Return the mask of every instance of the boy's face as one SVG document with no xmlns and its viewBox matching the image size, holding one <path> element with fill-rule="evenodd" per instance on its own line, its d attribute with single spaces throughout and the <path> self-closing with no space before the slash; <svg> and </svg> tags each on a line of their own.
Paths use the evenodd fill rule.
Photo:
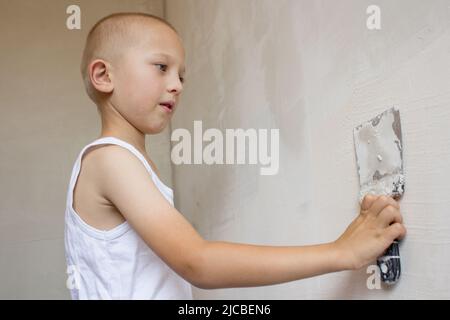
<svg viewBox="0 0 450 320">
<path fill-rule="evenodd" d="M 140 31 L 142 38 L 141 44 L 125 49 L 123 55 L 117 59 L 117 63 L 113 64 L 112 73 L 112 79 L 114 86 L 110 101 L 117 111 L 134 127 L 145 134 L 154 134 L 162 131 L 169 122 L 176 108 L 183 87 L 182 82 L 184 75 L 184 50 L 178 35 L 171 29 L 165 25 L 159 23 L 154 25 L 144 26 Z M 171 108 L 161 105 L 163 103 L 173 103 Z"/>
</svg>

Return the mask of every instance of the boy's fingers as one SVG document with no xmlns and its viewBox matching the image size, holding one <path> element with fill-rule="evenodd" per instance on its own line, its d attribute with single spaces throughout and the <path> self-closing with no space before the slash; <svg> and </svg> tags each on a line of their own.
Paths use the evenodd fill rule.
<svg viewBox="0 0 450 320">
<path fill-rule="evenodd" d="M 376 199 L 377 199 L 377 196 L 370 194 L 366 194 L 361 204 L 361 209 L 364 210 L 368 210 Z"/>
<path fill-rule="evenodd" d="M 403 222 L 403 218 L 399 210 L 391 205 L 388 205 L 381 211 L 377 218 L 377 219 L 382 227 L 386 227 L 394 223 L 398 223 L 402 224 Z"/>
<path fill-rule="evenodd" d="M 400 208 L 398 203 L 392 198 L 387 196 L 379 196 L 372 204 L 369 209 L 372 213 L 378 215 L 386 206 L 390 205 L 398 209 Z"/>
<path fill-rule="evenodd" d="M 389 242 L 391 242 L 397 239 L 400 240 L 404 238 L 406 234 L 406 228 L 400 223 L 395 223 L 391 225 L 386 229 L 386 235 L 388 238 Z"/>
</svg>

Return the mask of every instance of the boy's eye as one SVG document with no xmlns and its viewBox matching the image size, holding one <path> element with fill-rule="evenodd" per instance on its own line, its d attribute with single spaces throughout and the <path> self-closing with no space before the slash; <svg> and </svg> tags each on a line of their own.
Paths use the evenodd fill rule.
<svg viewBox="0 0 450 320">
<path fill-rule="evenodd" d="M 163 64 L 156 64 L 156 65 L 161 71 L 165 72 L 167 69 L 167 65 Z"/>
<path fill-rule="evenodd" d="M 184 77 L 181 77 L 179 78 L 181 83 L 184 83 L 185 80 Z"/>
</svg>

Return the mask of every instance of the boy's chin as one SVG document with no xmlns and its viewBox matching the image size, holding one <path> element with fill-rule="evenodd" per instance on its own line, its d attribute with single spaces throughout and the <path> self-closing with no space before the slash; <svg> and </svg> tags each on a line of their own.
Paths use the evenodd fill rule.
<svg viewBox="0 0 450 320">
<path fill-rule="evenodd" d="M 158 124 L 151 125 L 150 127 L 145 128 L 144 134 L 152 135 L 160 133 L 165 130 L 169 123 L 169 121 L 165 121 Z"/>
</svg>

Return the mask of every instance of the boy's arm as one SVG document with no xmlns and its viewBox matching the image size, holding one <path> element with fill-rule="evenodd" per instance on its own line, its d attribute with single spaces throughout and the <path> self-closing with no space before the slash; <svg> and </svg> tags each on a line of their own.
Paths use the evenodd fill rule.
<svg viewBox="0 0 450 320">
<path fill-rule="evenodd" d="M 165 199 L 154 184 L 142 163 L 126 149 L 116 146 L 107 146 L 96 150 L 99 170 L 97 176 L 103 196 L 111 201 L 152 250 L 177 273 L 195 286 L 202 288 L 216 288 L 269 285 L 305 278 L 325 273 L 361 267 L 371 261 L 385 250 L 393 240 L 403 236 L 405 231 L 401 223 L 401 216 L 396 202 L 388 197 L 366 197 L 360 214 L 339 239 L 332 243 L 310 246 L 269 246 L 238 244 L 227 242 L 205 241 L 185 218 Z"/>
</svg>

